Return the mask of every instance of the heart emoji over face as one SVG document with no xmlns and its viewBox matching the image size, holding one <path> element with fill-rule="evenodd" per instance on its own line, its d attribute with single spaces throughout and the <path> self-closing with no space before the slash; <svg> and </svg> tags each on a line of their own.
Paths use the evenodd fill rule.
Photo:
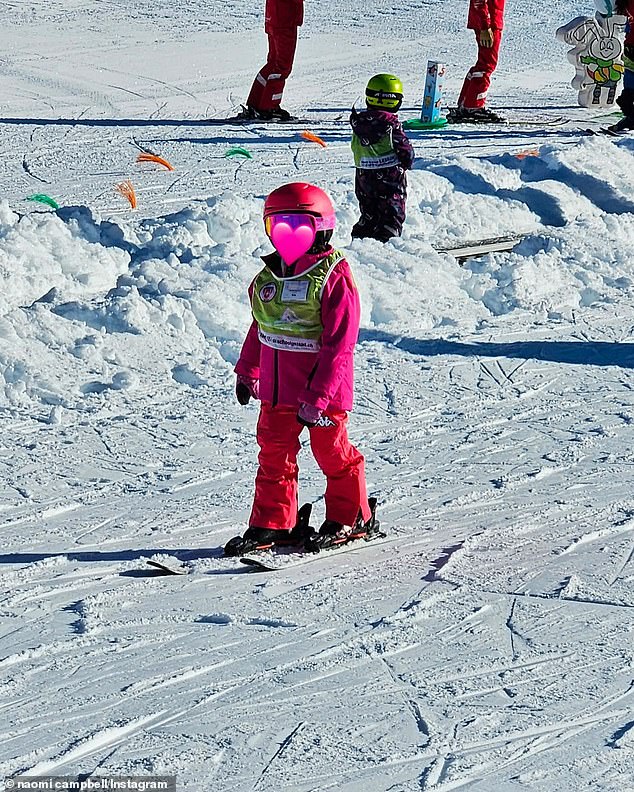
<svg viewBox="0 0 634 792">
<path fill-rule="evenodd" d="M 300 224 L 293 228 L 290 223 L 284 221 L 280 221 L 275 224 L 271 230 L 270 237 L 271 241 L 283 260 L 287 265 L 291 265 L 310 249 L 313 244 L 315 237 L 315 230 L 313 226 L 309 224 Z"/>
</svg>

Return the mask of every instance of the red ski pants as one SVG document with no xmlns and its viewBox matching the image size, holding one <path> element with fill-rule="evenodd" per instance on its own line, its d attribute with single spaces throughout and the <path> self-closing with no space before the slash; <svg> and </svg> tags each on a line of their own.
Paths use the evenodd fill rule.
<svg viewBox="0 0 634 792">
<path fill-rule="evenodd" d="M 254 501 L 249 526 L 273 529 L 291 529 L 296 523 L 298 504 L 298 473 L 297 456 L 300 449 L 299 437 L 304 427 L 298 422 L 296 409 L 262 403 L 257 428 L 257 442 L 260 447 L 258 472 L 256 476 Z M 371 517 L 366 489 L 364 456 L 349 442 L 347 431 L 347 412 L 329 410 L 320 424 L 309 429 L 312 452 L 327 481 L 325 496 L 326 518 L 351 527 L 354 523 L 361 508 L 364 521 Z"/>
<path fill-rule="evenodd" d="M 475 31 L 478 45 L 478 56 L 476 64 L 467 73 L 458 101 L 458 106 L 470 109 L 485 108 L 487 93 L 490 85 L 491 77 L 497 66 L 502 34 L 502 30 L 493 30 L 493 45 L 489 47 L 483 46 L 479 41 L 479 31 Z"/>
<path fill-rule="evenodd" d="M 268 49 L 267 62 L 257 75 L 254 81 L 247 101 L 247 105 L 259 110 L 272 110 L 280 106 L 286 80 L 290 74 L 292 69 L 297 42 L 297 27 L 276 29 L 268 35 Z"/>
</svg>

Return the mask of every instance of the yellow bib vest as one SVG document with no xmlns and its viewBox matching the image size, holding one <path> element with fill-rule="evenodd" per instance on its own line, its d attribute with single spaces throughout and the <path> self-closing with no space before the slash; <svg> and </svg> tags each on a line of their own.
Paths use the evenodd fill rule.
<svg viewBox="0 0 634 792">
<path fill-rule="evenodd" d="M 393 167 L 399 165 L 399 160 L 394 148 L 392 138 L 392 128 L 378 141 L 372 144 L 367 141 L 363 141 L 356 133 L 353 133 L 351 146 L 353 153 L 356 168 L 373 170 Z"/>
<path fill-rule="evenodd" d="M 255 279 L 252 296 L 252 314 L 258 326 L 259 340 L 265 345 L 275 349 L 288 351 L 317 352 L 323 329 L 321 318 L 321 298 L 324 287 L 335 266 L 345 256 L 339 251 L 335 251 L 317 262 L 309 269 L 298 275 L 287 277 L 278 277 L 266 265 Z"/>
</svg>

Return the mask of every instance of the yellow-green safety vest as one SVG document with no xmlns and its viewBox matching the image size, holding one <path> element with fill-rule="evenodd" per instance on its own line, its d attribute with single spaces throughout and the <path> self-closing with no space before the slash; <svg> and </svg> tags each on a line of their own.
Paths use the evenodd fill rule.
<svg viewBox="0 0 634 792">
<path fill-rule="evenodd" d="M 356 133 L 353 133 L 351 145 L 353 153 L 356 168 L 375 170 L 392 167 L 399 165 L 399 160 L 394 148 L 391 127 L 388 132 L 375 143 L 371 144 L 362 140 Z"/>
<path fill-rule="evenodd" d="M 252 314 L 258 326 L 258 334 L 260 342 L 274 349 L 289 351 L 315 352 L 319 351 L 319 340 L 323 331 L 323 325 L 321 319 L 321 298 L 325 284 L 338 262 L 345 258 L 339 250 L 332 253 L 316 262 L 312 267 L 298 275 L 283 277 L 276 276 L 266 265 L 255 278 L 252 294 Z"/>
</svg>

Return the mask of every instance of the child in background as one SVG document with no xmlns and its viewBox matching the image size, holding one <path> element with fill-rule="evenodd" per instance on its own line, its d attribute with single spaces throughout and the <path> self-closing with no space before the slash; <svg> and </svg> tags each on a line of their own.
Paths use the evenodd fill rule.
<svg viewBox="0 0 634 792">
<path fill-rule="evenodd" d="M 265 265 L 249 287 L 253 319 L 236 366 L 236 396 L 241 405 L 253 398 L 261 401 L 256 437 L 260 449 L 254 499 L 248 528 L 243 536 L 231 539 L 224 548 L 226 555 L 237 555 L 285 544 L 298 544 L 313 552 L 379 530 L 367 497 L 364 458 L 347 437 L 348 411 L 352 408 L 354 379 L 353 354 L 358 335 L 360 316 L 359 298 L 349 265 L 341 253 L 329 244 L 335 224 L 335 212 L 329 196 L 318 187 L 304 183 L 291 183 L 274 190 L 266 200 L 264 210 L 265 229 L 276 251 L 262 258 Z M 313 454 L 327 481 L 325 495 L 326 519 L 317 532 L 298 521 L 298 469 L 299 435 L 308 426 Z"/>
<path fill-rule="evenodd" d="M 352 229 L 352 238 L 373 238 L 383 242 L 400 235 L 405 218 L 407 187 L 405 171 L 412 168 L 414 160 L 413 148 L 406 136 L 396 114 L 400 108 L 403 98 L 403 86 L 398 77 L 388 74 L 377 74 L 369 80 L 365 93 L 367 109 L 358 113 L 354 108 L 349 121 L 353 130 L 352 147 L 356 167 L 355 191 L 359 204 L 361 217 Z"/>
<path fill-rule="evenodd" d="M 616 0 L 614 13 L 628 17 L 628 21 L 624 46 L 624 55 L 623 60 L 625 68 L 623 82 L 623 90 L 617 99 L 617 103 L 623 112 L 625 117 L 608 129 L 617 133 L 634 130 L 634 0 Z"/>
</svg>

